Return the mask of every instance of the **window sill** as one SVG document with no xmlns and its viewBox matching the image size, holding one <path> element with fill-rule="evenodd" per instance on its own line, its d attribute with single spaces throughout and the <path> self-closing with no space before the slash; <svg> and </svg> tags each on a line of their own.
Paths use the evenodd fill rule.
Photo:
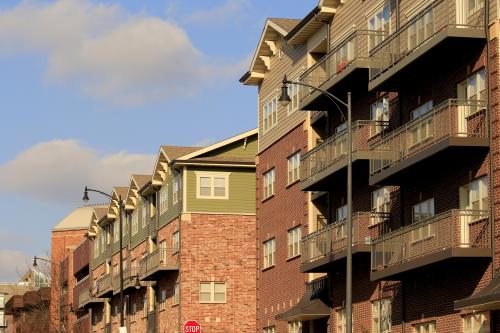
<svg viewBox="0 0 500 333">
<path fill-rule="evenodd" d="M 262 198 L 262 203 L 263 203 L 271 199 L 276 195 L 274 194 L 270 196 L 263 199 Z"/>
<path fill-rule="evenodd" d="M 300 178 L 298 179 L 297 179 L 287 185 L 286 186 L 285 188 L 287 189 L 294 186 L 296 184 L 300 182 Z"/>
<path fill-rule="evenodd" d="M 275 267 L 275 265 L 270 265 L 272 266 L 269 266 L 265 268 L 264 267 L 261 271 L 263 272 L 271 269 Z"/>
<path fill-rule="evenodd" d="M 292 257 L 287 258 L 286 260 L 287 262 L 292 261 L 296 259 L 301 257 L 301 254 L 298 254 Z"/>
<path fill-rule="evenodd" d="M 173 307 L 171 308 L 179 306 L 179 303 L 175 303 L 177 304 L 174 304 L 170 307 Z"/>
</svg>

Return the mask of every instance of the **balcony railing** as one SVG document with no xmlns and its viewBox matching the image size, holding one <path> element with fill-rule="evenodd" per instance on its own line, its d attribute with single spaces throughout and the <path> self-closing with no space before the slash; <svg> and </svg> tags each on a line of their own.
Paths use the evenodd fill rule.
<svg viewBox="0 0 500 333">
<path fill-rule="evenodd" d="M 369 60 L 368 44 L 371 38 L 381 38 L 386 35 L 386 32 L 380 31 L 358 30 L 351 33 L 339 43 L 328 53 L 313 66 L 308 69 L 299 79 L 300 82 L 311 85 L 315 87 L 319 87 L 327 81 L 342 73 L 357 60 Z M 300 87 L 299 92 L 299 96 L 301 101 L 315 91 L 314 89 L 305 87 Z"/>
<path fill-rule="evenodd" d="M 392 266 L 397 265 L 414 260 L 417 258 L 453 248 L 471 249 L 472 248 L 489 248 L 489 211 L 485 210 L 464 210 L 454 209 L 444 213 L 434 216 L 422 221 L 389 233 L 377 239 L 373 240 L 371 248 L 372 258 L 372 262 L 371 267 L 372 271 L 380 271 Z"/>
<path fill-rule="evenodd" d="M 123 286 L 124 290 L 135 286 L 139 271 L 139 267 L 132 267 L 128 268 L 123 269 Z M 113 291 L 116 293 L 120 291 L 120 276 L 119 272 L 113 276 Z"/>
<path fill-rule="evenodd" d="M 89 314 L 87 314 L 82 317 L 77 319 L 73 327 L 73 333 L 90 333 L 91 331 L 91 318 Z"/>
<path fill-rule="evenodd" d="M 98 297 L 110 291 L 112 291 L 112 283 L 111 274 L 109 273 L 97 280 L 96 285 L 96 293 Z"/>
<path fill-rule="evenodd" d="M 341 164 L 347 156 L 347 130 L 342 131 L 342 132 L 332 136 L 305 154 L 301 157 L 300 178 L 302 182 L 312 180 L 322 171 L 337 164 Z M 353 152 L 361 151 L 370 152 L 369 143 L 369 138 L 381 132 L 387 126 L 387 122 L 383 122 L 364 120 L 360 120 L 353 123 L 352 128 L 352 144 Z"/>
<path fill-rule="evenodd" d="M 168 248 L 161 248 L 151 253 L 140 262 L 140 279 L 147 279 L 157 272 L 167 270 L 177 270 L 179 266 L 179 260 L 178 249 Z"/>
<path fill-rule="evenodd" d="M 375 59 L 370 70 L 370 80 L 374 79 L 406 57 L 418 49 L 437 34 L 452 28 L 459 28 L 466 32 L 464 28 L 475 29 L 479 31 L 484 30 L 484 5 L 475 11 L 471 10 L 467 10 L 467 1 L 463 1 L 463 5 L 457 6 L 457 0 L 436 0 L 427 6 L 421 9 L 414 17 L 404 24 L 399 29 L 370 51 L 370 56 Z"/>
<path fill-rule="evenodd" d="M 104 332 L 105 333 L 112 333 L 112 325 L 111 323 L 107 323 L 106 325 L 105 323 Z"/>
<path fill-rule="evenodd" d="M 452 137 L 463 138 L 487 138 L 488 136 L 485 102 L 481 101 L 449 99 L 418 118 L 391 132 L 383 136 L 382 140 L 372 148 L 374 152 L 373 158 L 370 162 L 370 172 L 372 175 L 392 166 L 429 148 L 442 140 Z"/>
<path fill-rule="evenodd" d="M 90 300 L 90 281 L 89 276 L 88 276 L 83 279 L 77 283 L 73 290 L 73 304 L 74 310 L 76 310 L 82 307 L 82 305 Z"/>
<path fill-rule="evenodd" d="M 328 255 L 337 253 L 346 249 L 347 241 L 347 234 L 346 219 L 330 224 L 323 228 L 306 236 L 302 240 L 302 264 L 313 262 Z M 389 213 L 362 212 L 353 213 L 352 220 L 352 241 L 353 245 L 364 244 L 369 245 L 372 237 L 378 236 L 378 228 L 382 227 L 389 218 Z"/>
</svg>

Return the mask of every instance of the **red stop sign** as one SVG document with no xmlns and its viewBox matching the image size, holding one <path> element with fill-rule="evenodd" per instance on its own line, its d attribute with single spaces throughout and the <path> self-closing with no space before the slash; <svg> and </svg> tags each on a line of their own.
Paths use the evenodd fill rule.
<svg viewBox="0 0 500 333">
<path fill-rule="evenodd" d="M 201 333 L 201 326 L 197 321 L 193 320 L 189 320 L 185 322 L 183 332 L 186 333 Z"/>
</svg>

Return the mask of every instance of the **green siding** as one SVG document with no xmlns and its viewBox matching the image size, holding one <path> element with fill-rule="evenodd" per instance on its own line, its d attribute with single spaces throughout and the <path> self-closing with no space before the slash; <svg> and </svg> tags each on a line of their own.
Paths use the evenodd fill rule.
<svg viewBox="0 0 500 333">
<path fill-rule="evenodd" d="M 175 204 L 173 204 L 173 187 L 174 177 L 172 174 L 168 174 L 162 186 L 162 189 L 164 186 L 168 186 L 168 206 L 167 210 L 159 215 L 159 224 L 158 229 L 159 229 L 168 224 L 177 217 L 181 213 L 182 207 L 182 199 L 183 195 L 182 194 L 183 189 L 182 186 L 182 182 L 179 178 L 179 185 L 178 202 Z M 160 211 L 160 192 L 157 192 L 158 200 L 158 204 L 157 208 L 158 214 Z M 177 173 L 177 170 L 172 172 Z"/>
<path fill-rule="evenodd" d="M 92 249 L 95 249 L 94 248 L 94 242 L 99 242 L 99 254 L 96 258 L 94 255 L 94 251 L 92 250 L 92 268 L 95 268 L 104 263 L 104 262 L 106 258 L 106 247 L 105 245 L 103 249 L 101 245 L 101 241 L 100 237 L 104 234 L 104 230 L 100 227 L 99 226 L 97 234 L 95 238 L 92 243 Z"/>
<path fill-rule="evenodd" d="M 257 153 L 258 149 L 258 145 L 257 134 L 248 138 L 246 148 L 244 148 L 244 139 L 238 141 L 202 155 L 200 156 L 203 157 L 221 156 L 224 157 L 255 157 Z"/>
<path fill-rule="evenodd" d="M 187 182 L 186 186 L 187 196 L 187 212 L 232 213 L 255 214 L 256 210 L 256 203 L 255 199 L 256 193 L 255 169 L 243 168 L 199 167 L 189 167 L 187 171 Z M 204 172 L 204 171 L 213 172 L 230 172 L 229 179 L 229 199 L 197 199 L 196 196 L 197 191 L 196 186 L 196 176 L 195 171 Z"/>
<path fill-rule="evenodd" d="M 137 210 L 138 214 L 138 232 L 135 234 L 131 236 L 131 241 L 130 239 L 131 247 L 132 248 L 133 248 L 141 243 L 147 238 L 148 234 L 148 226 L 146 222 L 144 228 L 143 226 L 142 209 L 143 204 L 147 205 L 147 201 L 143 198 L 142 200 L 138 200 L 135 210 Z M 148 217 L 146 215 L 146 220 L 147 222 Z"/>
</svg>

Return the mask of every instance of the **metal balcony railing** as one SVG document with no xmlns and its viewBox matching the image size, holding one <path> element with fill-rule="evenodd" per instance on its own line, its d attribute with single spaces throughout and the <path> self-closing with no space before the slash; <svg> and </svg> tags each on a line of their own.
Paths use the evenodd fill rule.
<svg viewBox="0 0 500 333">
<path fill-rule="evenodd" d="M 159 270 L 174 270 L 178 269 L 179 264 L 179 260 L 178 249 L 170 248 L 161 248 L 151 253 L 146 257 L 141 260 L 140 265 L 140 275 L 141 279 L 148 277 L 152 273 Z"/>
<path fill-rule="evenodd" d="M 301 256 L 302 260 L 302 264 L 313 262 L 326 256 L 335 253 L 340 252 L 346 249 L 347 241 L 346 219 L 330 224 L 323 228 L 306 236 L 302 240 L 302 252 Z M 390 213 L 361 212 L 353 213 L 352 219 L 353 237 L 352 235 L 353 245 L 364 244 L 369 245 L 372 237 L 378 236 L 378 227 L 384 226 L 386 221 L 390 218 Z"/>
<path fill-rule="evenodd" d="M 377 36 L 383 37 L 388 33 L 381 31 L 357 30 L 348 35 L 335 46 L 322 58 L 314 65 L 307 70 L 299 79 L 300 82 L 311 85 L 315 87 L 319 87 L 327 81 L 343 72 L 347 68 L 357 59 L 370 60 L 368 49 L 369 40 Z M 299 97 L 301 101 L 315 91 L 314 89 L 301 86 L 299 90 Z"/>
<path fill-rule="evenodd" d="M 300 176 L 301 181 L 307 181 L 314 178 L 320 172 L 338 163 L 341 163 L 347 156 L 347 131 L 345 130 L 332 136 L 316 147 L 312 149 L 301 157 Z M 352 124 L 352 144 L 353 152 L 362 151 L 370 152 L 369 142 L 369 138 L 381 132 L 389 124 L 386 122 L 363 120 L 358 120 Z"/>
<path fill-rule="evenodd" d="M 124 290 L 130 287 L 131 287 L 135 286 L 137 277 L 138 277 L 139 271 L 139 267 L 135 266 L 136 267 L 125 268 L 123 271 L 123 286 Z M 113 276 L 113 291 L 116 293 L 120 291 L 120 274 L 118 273 Z"/>
<path fill-rule="evenodd" d="M 101 295 L 104 293 L 112 290 L 112 283 L 111 274 L 109 273 L 97 280 L 96 285 L 96 293 L 97 295 Z"/>
<path fill-rule="evenodd" d="M 370 171 L 371 175 L 393 166 L 405 159 L 410 157 L 434 145 L 444 139 L 452 137 L 473 138 L 488 138 L 488 132 L 486 110 L 486 103 L 482 101 L 449 99 L 437 106 L 418 118 L 391 132 L 384 135 L 380 141 L 372 147 L 374 153 L 370 162 Z"/>
<path fill-rule="evenodd" d="M 84 333 L 91 332 L 91 318 L 89 314 L 87 314 L 82 317 L 77 319 L 73 327 L 73 333 Z"/>
<path fill-rule="evenodd" d="M 371 249 L 372 259 L 371 267 L 372 271 L 379 271 L 391 266 L 397 265 L 421 257 L 451 248 L 489 248 L 489 210 L 466 210 L 454 209 L 444 213 L 434 216 L 422 221 L 389 233 L 372 241 Z"/>
<path fill-rule="evenodd" d="M 370 75 L 370 80 L 374 79 L 396 64 L 431 39 L 438 33 L 451 28 L 464 28 L 484 30 L 484 5 L 477 10 L 467 9 L 467 1 L 463 1 L 463 5 L 458 6 L 456 0 L 437 0 L 422 9 L 412 18 L 370 51 L 370 57 L 377 60 L 371 62 Z"/>
</svg>

